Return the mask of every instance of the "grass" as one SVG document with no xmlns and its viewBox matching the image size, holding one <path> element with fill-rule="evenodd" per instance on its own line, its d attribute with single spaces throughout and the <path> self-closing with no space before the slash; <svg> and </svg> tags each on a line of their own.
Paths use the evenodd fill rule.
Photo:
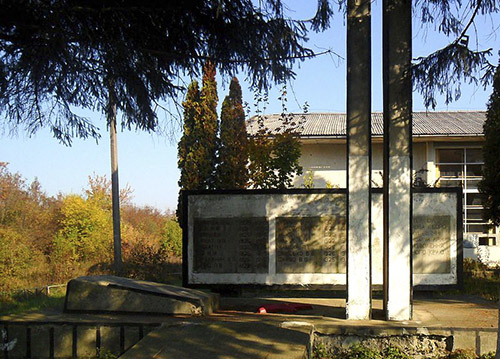
<svg viewBox="0 0 500 359">
<path fill-rule="evenodd" d="M 462 293 L 479 296 L 485 299 L 496 302 L 499 302 L 500 278 L 500 267 L 494 268 L 490 268 L 477 261 L 475 261 L 468 259 L 464 259 L 464 287 Z"/>
<path fill-rule="evenodd" d="M 52 289 L 50 295 L 39 292 L 23 291 L 7 294 L 0 294 L 0 315 L 18 314 L 30 311 L 35 311 L 53 309 L 62 310 L 64 303 L 66 288 L 58 288 Z"/>
</svg>

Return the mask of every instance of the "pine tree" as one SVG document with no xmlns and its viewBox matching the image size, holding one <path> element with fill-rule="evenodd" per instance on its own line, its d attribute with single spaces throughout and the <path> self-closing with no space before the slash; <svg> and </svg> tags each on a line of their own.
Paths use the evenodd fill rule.
<svg viewBox="0 0 500 359">
<path fill-rule="evenodd" d="M 203 68 L 203 76 L 202 87 L 200 97 L 201 111 L 200 120 L 195 123 L 195 130 L 197 134 L 198 145 L 196 149 L 197 153 L 195 154 L 197 163 L 200 180 L 200 186 L 204 189 L 215 189 L 215 171 L 218 142 L 217 136 L 218 128 L 217 103 L 218 103 L 217 88 L 217 84 L 215 79 L 216 71 L 214 64 L 208 61 Z"/>
<path fill-rule="evenodd" d="M 196 123 L 200 121 L 201 110 L 200 101 L 200 93 L 197 81 L 194 81 L 189 85 L 185 101 L 182 103 L 184 110 L 184 116 L 183 135 L 180 140 L 178 146 L 178 166 L 181 171 L 181 176 L 178 183 L 180 188 L 188 190 L 201 189 L 201 185 L 202 181 L 199 174 L 197 164 L 196 154 L 198 146 L 197 133 L 197 128 Z"/>
<path fill-rule="evenodd" d="M 485 143 L 483 147 L 483 156 L 484 160 L 483 175 L 483 179 L 479 184 L 479 189 L 483 196 L 484 216 L 486 220 L 490 220 L 496 225 L 500 225 L 500 64 L 496 70 L 493 83 L 493 91 L 489 99 L 487 107 L 486 120 L 484 124 L 483 130 L 485 137 Z"/>
<path fill-rule="evenodd" d="M 248 159 L 248 136 L 245 123 L 245 115 L 242 103 L 242 91 L 238 79 L 233 77 L 230 84 L 229 93 L 224 100 L 221 111 L 220 138 L 219 161 L 217 169 L 217 174 L 218 188 L 223 189 L 233 189 L 246 188 L 249 176 L 247 167 Z"/>
</svg>

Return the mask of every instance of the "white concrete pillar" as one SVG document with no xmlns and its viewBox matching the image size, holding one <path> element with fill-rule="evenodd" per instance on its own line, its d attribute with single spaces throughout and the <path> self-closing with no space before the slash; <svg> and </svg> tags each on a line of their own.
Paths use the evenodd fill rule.
<svg viewBox="0 0 500 359">
<path fill-rule="evenodd" d="M 407 320 L 412 318 L 412 266 L 411 257 L 412 193 L 411 189 L 412 173 L 412 137 L 411 130 L 412 108 L 411 57 L 411 0 L 383 0 L 383 75 L 384 97 L 384 309 L 387 320 Z"/>
<path fill-rule="evenodd" d="M 346 313 L 347 319 L 363 320 L 371 318 L 371 242 L 370 238 L 371 200 L 370 192 L 371 176 L 371 69 L 371 0 L 348 0 L 347 5 L 347 151 L 347 203 L 348 207 L 347 216 L 347 292 Z"/>
<path fill-rule="evenodd" d="M 434 146 L 434 142 L 426 142 L 426 181 L 428 185 L 433 185 L 437 179 L 436 168 L 435 162 L 436 162 L 435 150 Z"/>
</svg>

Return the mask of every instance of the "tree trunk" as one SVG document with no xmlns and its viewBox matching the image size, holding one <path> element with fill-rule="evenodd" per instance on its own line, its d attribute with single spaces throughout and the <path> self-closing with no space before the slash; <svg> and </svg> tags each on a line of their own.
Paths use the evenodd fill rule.
<svg viewBox="0 0 500 359">
<path fill-rule="evenodd" d="M 116 127 L 116 104 L 110 90 L 108 116 L 108 120 L 110 135 L 111 164 L 112 196 L 113 231 L 114 257 L 114 270 L 116 274 L 120 274 L 122 270 L 121 243 L 120 218 L 120 195 L 119 186 L 118 167 L 117 150 Z"/>
</svg>

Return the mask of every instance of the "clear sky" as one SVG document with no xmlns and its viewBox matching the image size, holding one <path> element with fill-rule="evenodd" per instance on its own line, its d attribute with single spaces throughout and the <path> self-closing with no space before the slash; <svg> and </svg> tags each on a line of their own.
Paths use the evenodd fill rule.
<svg viewBox="0 0 500 359">
<path fill-rule="evenodd" d="M 0 162 L 8 162 L 10 171 L 19 173 L 29 181 L 37 177 L 45 191 L 52 196 L 58 193 L 81 193 L 88 181 L 88 176 L 93 174 L 110 176 L 110 161 L 109 138 L 104 119 L 100 114 L 89 114 L 93 120 L 101 129 L 102 137 L 98 144 L 92 140 L 75 140 L 71 148 L 58 143 L 46 129 L 29 138 L 21 133 L 14 137 L 7 133 L 0 133 Z M 172 129 L 177 138 L 173 141 L 169 137 L 131 131 L 119 132 L 118 137 L 118 147 L 120 186 L 130 185 L 134 191 L 133 200 L 136 204 L 153 206 L 161 210 L 175 209 L 178 191 L 177 146 L 176 142 L 180 137 L 180 126 L 174 122 Z M 345 38 L 346 31 L 343 17 L 339 13 L 328 31 L 318 34 L 311 33 L 308 46 L 317 52 L 329 47 L 341 57 L 326 55 L 299 63 L 295 67 L 297 78 L 288 84 L 288 112 L 299 112 L 306 101 L 309 105 L 309 112 L 345 112 L 346 102 L 345 91 L 346 85 Z M 381 0 L 374 0 L 372 7 L 372 111 L 382 111 Z M 474 27 L 469 31 L 470 39 L 469 47 L 482 49 L 493 48 L 491 63 L 498 64 L 500 14 L 478 18 Z M 447 106 L 441 98 L 436 110 L 484 110 L 492 87 L 463 86 L 461 99 Z M 437 35 L 433 29 L 423 30 L 415 22 L 413 33 L 413 58 L 426 55 L 448 44 L 451 40 Z M 310 18 L 316 1 L 290 1 L 290 7 L 297 18 Z M 278 99 L 280 86 L 276 85 L 270 92 L 266 113 L 281 112 L 281 103 Z M 253 102 L 254 95 L 243 76 L 238 76 L 242 85 L 244 101 L 248 102 L 251 115 L 256 111 Z M 228 91 L 227 80 L 218 77 L 219 89 L 219 106 Z M 414 94 L 414 111 L 425 110 L 422 100 L 418 94 Z M 165 117 L 165 113 L 159 113 L 160 120 Z"/>
</svg>

